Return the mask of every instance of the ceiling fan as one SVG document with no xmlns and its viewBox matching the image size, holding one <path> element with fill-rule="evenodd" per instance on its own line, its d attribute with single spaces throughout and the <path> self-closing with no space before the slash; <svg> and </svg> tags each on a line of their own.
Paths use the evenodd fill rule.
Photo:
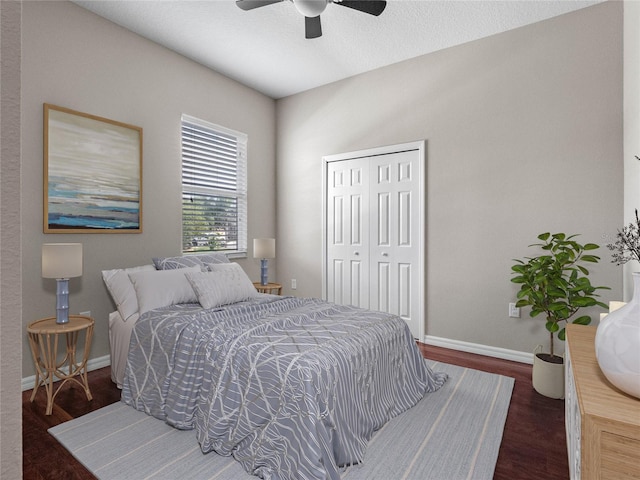
<svg viewBox="0 0 640 480">
<path fill-rule="evenodd" d="M 384 11 L 387 2 L 380 0 L 290 0 L 301 14 L 305 16 L 305 39 L 319 38 L 322 34 L 320 15 L 330 3 L 346 7 L 376 16 L 380 15 Z M 237 0 L 236 3 L 239 8 L 246 11 L 265 6 L 281 2 L 286 0 Z"/>
</svg>

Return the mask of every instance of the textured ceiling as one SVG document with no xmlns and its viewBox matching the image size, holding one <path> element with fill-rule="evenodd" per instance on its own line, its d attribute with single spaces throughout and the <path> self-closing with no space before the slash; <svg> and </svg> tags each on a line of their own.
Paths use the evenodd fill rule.
<svg viewBox="0 0 640 480">
<path fill-rule="evenodd" d="M 317 39 L 304 39 L 304 19 L 288 0 L 249 11 L 240 10 L 232 0 L 183 0 L 171 1 L 143 0 L 74 0 L 75 3 L 136 33 L 274 98 L 280 98 L 407 59 L 526 25 L 598 3 L 603 0 L 533 0 L 483 1 L 389 0 L 385 10 L 378 18 L 348 8 L 329 4 L 321 16 L 323 36 Z"/>
</svg>

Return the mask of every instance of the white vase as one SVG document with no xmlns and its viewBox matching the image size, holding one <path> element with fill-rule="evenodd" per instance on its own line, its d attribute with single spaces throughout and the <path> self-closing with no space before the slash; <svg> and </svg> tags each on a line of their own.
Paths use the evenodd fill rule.
<svg viewBox="0 0 640 480">
<path fill-rule="evenodd" d="M 640 398 L 640 271 L 632 274 L 634 285 L 633 299 L 622 307 L 608 314 L 601 322 L 597 329 L 595 341 L 595 350 L 598 363 L 606 378 L 615 386 L 627 394 Z"/>
</svg>

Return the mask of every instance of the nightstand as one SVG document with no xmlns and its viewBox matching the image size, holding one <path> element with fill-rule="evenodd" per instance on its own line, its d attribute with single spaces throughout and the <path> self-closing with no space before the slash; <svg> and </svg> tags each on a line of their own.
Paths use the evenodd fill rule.
<svg viewBox="0 0 640 480">
<path fill-rule="evenodd" d="M 84 390 L 89 401 L 92 397 L 87 380 L 87 365 L 94 327 L 94 320 L 90 317 L 78 315 L 69 315 L 69 323 L 58 324 L 55 317 L 44 318 L 30 323 L 27 328 L 28 336 L 36 372 L 35 384 L 30 401 L 33 401 L 40 385 L 44 385 L 47 395 L 47 402 L 46 415 L 51 415 L 53 402 L 57 394 L 67 381 L 73 381 L 79 384 Z M 80 362 L 76 357 L 77 353 L 76 349 L 79 337 L 84 337 L 84 346 Z M 66 346 L 58 349 L 59 336 L 64 335 Z M 54 377 L 63 381 L 54 392 Z"/>
<path fill-rule="evenodd" d="M 260 282 L 253 282 L 254 286 L 259 293 L 263 293 L 281 295 L 282 291 L 282 285 L 279 283 L 270 282 L 263 286 Z"/>
</svg>

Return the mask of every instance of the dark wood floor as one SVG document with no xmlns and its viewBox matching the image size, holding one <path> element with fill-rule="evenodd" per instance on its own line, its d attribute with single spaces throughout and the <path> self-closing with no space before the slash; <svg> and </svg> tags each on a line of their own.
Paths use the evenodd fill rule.
<svg viewBox="0 0 640 480">
<path fill-rule="evenodd" d="M 564 400 L 551 399 L 543 396 L 534 391 L 531 380 L 531 365 L 420 344 L 420 349 L 426 358 L 512 377 L 515 379 L 515 383 L 500 450 L 494 475 L 494 480 L 527 480 L 531 479 L 566 480 L 569 476 L 564 419 Z"/>
<path fill-rule="evenodd" d="M 420 344 L 420 348 L 424 356 L 430 359 L 505 375 L 515 378 L 515 385 L 494 476 L 495 480 L 526 480 L 530 479 L 563 480 L 569 478 L 564 427 L 564 401 L 546 398 L 536 393 L 531 386 L 531 365 L 518 363 Z M 52 415 L 45 416 L 46 394 L 41 387 L 33 403 L 29 401 L 31 391 L 23 392 L 23 478 L 27 480 L 82 480 L 95 478 L 60 445 L 46 430 L 51 427 L 120 400 L 120 392 L 111 381 L 109 367 L 88 373 L 93 400 L 89 403 L 81 389 L 74 385 L 66 385 L 56 398 Z"/>
</svg>

